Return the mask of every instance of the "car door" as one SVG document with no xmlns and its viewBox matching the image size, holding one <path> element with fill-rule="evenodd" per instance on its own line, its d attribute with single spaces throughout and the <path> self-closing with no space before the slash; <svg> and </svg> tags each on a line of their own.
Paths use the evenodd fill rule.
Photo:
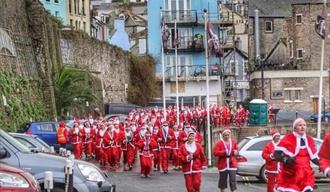
<svg viewBox="0 0 330 192">
<path fill-rule="evenodd" d="M 36 127 L 37 132 L 36 133 L 37 136 L 48 144 L 52 146 L 56 144 L 56 129 L 52 122 L 45 122 L 41 123 L 37 123 L 35 127 Z"/>
</svg>

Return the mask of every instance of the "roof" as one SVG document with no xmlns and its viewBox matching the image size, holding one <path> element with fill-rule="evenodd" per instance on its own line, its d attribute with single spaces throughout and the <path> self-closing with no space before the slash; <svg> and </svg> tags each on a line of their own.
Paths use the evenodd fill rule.
<svg viewBox="0 0 330 192">
<path fill-rule="evenodd" d="M 260 99 L 254 99 L 249 103 L 255 103 L 262 104 L 266 104 L 268 103 L 264 100 Z"/>
<path fill-rule="evenodd" d="M 254 14 L 255 9 L 258 9 L 259 11 L 259 17 L 287 17 L 291 15 L 291 2 L 292 4 L 293 0 L 278 0 L 274 1 L 266 0 L 250 0 L 249 3 L 249 17 L 254 17 L 255 13 Z"/>
<path fill-rule="evenodd" d="M 237 50 L 235 51 L 243 57 L 243 58 L 248 59 L 248 54 L 243 51 L 243 50 L 236 48 L 237 49 L 232 49 L 229 51 L 228 52 L 224 57 L 225 58 L 229 56 L 234 50 Z"/>
</svg>

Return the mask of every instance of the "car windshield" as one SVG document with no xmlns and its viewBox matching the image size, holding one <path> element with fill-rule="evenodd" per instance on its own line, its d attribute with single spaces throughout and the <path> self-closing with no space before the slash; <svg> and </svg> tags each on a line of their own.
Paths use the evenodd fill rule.
<svg viewBox="0 0 330 192">
<path fill-rule="evenodd" d="M 238 150 L 239 150 L 251 139 L 245 138 L 239 142 L 238 146 Z"/>
<path fill-rule="evenodd" d="M 19 151 L 23 153 L 30 153 L 30 149 L 23 145 L 18 141 L 7 133 L 1 129 L 0 130 L 0 137 L 5 140 L 13 146 Z"/>
</svg>

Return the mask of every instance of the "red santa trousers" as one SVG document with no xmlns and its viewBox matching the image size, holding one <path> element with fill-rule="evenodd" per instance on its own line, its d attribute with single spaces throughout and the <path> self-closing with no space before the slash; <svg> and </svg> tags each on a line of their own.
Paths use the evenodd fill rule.
<svg viewBox="0 0 330 192">
<path fill-rule="evenodd" d="M 160 157 L 161 165 L 163 172 L 168 172 L 168 165 L 170 149 L 168 148 L 162 148 L 160 152 Z"/>
<path fill-rule="evenodd" d="M 278 174 L 276 173 L 267 173 L 267 192 L 274 192 L 274 188 L 275 188 L 277 184 L 277 180 Z"/>
<path fill-rule="evenodd" d="M 154 164 L 154 168 L 157 168 L 158 172 L 160 169 L 160 151 L 159 150 L 155 150 L 153 151 L 154 159 L 153 157 Z"/>
<path fill-rule="evenodd" d="M 179 154 L 179 150 L 177 149 L 172 149 L 173 157 L 173 166 L 177 167 L 178 166 L 180 165 Z"/>
<path fill-rule="evenodd" d="M 140 159 L 141 171 L 141 175 L 145 176 L 149 175 L 152 167 L 152 156 L 146 156 L 140 155 Z"/>
<path fill-rule="evenodd" d="M 91 142 L 87 142 L 86 144 L 85 142 L 84 151 L 85 155 L 91 155 L 92 153 L 92 147 L 93 143 Z"/>
<path fill-rule="evenodd" d="M 131 147 L 127 147 L 127 150 L 123 150 L 123 158 L 124 164 L 127 164 L 129 166 L 133 166 L 134 161 L 135 157 L 135 149 Z"/>
<path fill-rule="evenodd" d="M 82 151 L 82 143 L 81 142 L 79 143 L 73 144 L 73 150 L 75 158 L 76 159 L 81 159 Z"/>
<path fill-rule="evenodd" d="M 107 155 L 108 155 L 108 163 L 109 161 L 110 166 L 114 166 L 116 165 L 116 161 L 118 157 L 116 156 L 118 156 L 118 152 L 117 147 L 109 147 Z"/>
<path fill-rule="evenodd" d="M 185 174 L 184 176 L 185 180 L 185 184 L 187 191 L 188 192 L 200 192 L 201 180 L 201 173 L 192 173 L 188 174 Z"/>
<path fill-rule="evenodd" d="M 100 165 L 102 166 L 106 166 L 108 160 L 107 157 L 107 148 L 101 147 L 102 148 L 97 148 L 97 153 L 100 161 Z"/>
</svg>

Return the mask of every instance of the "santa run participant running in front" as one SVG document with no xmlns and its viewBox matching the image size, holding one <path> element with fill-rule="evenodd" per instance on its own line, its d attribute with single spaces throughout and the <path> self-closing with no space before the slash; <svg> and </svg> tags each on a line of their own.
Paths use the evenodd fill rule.
<svg viewBox="0 0 330 192">
<path fill-rule="evenodd" d="M 142 135 L 139 141 L 137 141 L 136 145 L 139 149 L 140 162 L 141 170 L 141 177 L 150 177 L 150 172 L 152 167 L 152 163 L 153 155 L 152 150 L 157 147 L 157 143 L 152 137 L 150 132 L 148 131 L 146 131 L 143 137 Z"/>
<path fill-rule="evenodd" d="M 152 135 L 153 139 L 157 142 L 157 148 L 156 146 L 153 150 L 154 160 L 153 166 L 154 164 L 154 171 L 160 171 L 160 146 L 158 141 L 156 140 L 158 140 L 158 136 L 159 128 L 160 127 L 156 126 L 153 129 Z"/>
<path fill-rule="evenodd" d="M 72 143 L 74 156 L 77 159 L 81 159 L 82 151 L 82 147 L 83 132 L 82 134 L 83 125 L 80 125 L 79 120 L 75 120 L 74 123 L 73 128 L 71 128 L 69 133 L 71 142 Z"/>
<path fill-rule="evenodd" d="M 280 134 L 278 131 L 274 131 L 272 134 L 272 141 L 268 142 L 264 148 L 263 147 L 262 157 L 265 161 L 265 172 L 267 176 L 267 192 L 274 192 L 274 189 L 277 184 L 277 179 L 279 168 L 279 162 L 277 162 L 274 156 L 275 148 L 278 143 L 279 143 L 280 139 Z"/>
<path fill-rule="evenodd" d="M 172 141 L 172 153 L 174 170 L 179 170 L 180 168 L 179 151 L 180 144 L 179 140 L 179 136 L 180 132 L 177 125 L 175 125 L 173 126 L 174 132 L 174 137 Z"/>
<path fill-rule="evenodd" d="M 133 133 L 129 125 L 125 129 L 124 135 L 124 139 L 122 143 L 123 159 L 124 169 L 125 171 L 132 170 L 133 165 L 135 157 L 135 152 L 134 137 Z"/>
<path fill-rule="evenodd" d="M 317 155 L 317 151 L 314 142 L 313 138 L 306 134 L 306 123 L 304 119 L 298 117 L 293 123 L 293 133 L 287 134 L 280 142 L 275 148 L 275 156 L 276 160 L 282 162 L 280 170 L 278 177 L 278 184 L 277 191 L 281 192 L 290 191 L 301 191 L 305 192 L 309 191 L 313 191 L 315 183 L 313 169 L 311 168 L 310 161 L 316 164 L 319 164 Z"/>
<path fill-rule="evenodd" d="M 180 147 L 179 156 L 182 163 L 182 170 L 184 174 L 185 181 L 185 185 L 188 192 L 198 192 L 200 191 L 201 181 L 202 171 L 202 167 L 206 165 L 206 158 L 204 154 L 202 146 L 198 143 L 195 142 L 195 137 L 194 139 L 195 134 L 192 130 L 188 134 L 188 138 L 187 142 Z"/>
<path fill-rule="evenodd" d="M 168 172 L 168 166 L 169 156 L 171 148 L 171 143 L 173 138 L 174 140 L 174 134 L 173 130 L 168 127 L 168 123 L 165 121 L 163 121 L 162 126 L 158 133 L 158 140 L 160 147 L 160 158 L 162 170 L 164 174 L 167 174 Z"/>
</svg>

